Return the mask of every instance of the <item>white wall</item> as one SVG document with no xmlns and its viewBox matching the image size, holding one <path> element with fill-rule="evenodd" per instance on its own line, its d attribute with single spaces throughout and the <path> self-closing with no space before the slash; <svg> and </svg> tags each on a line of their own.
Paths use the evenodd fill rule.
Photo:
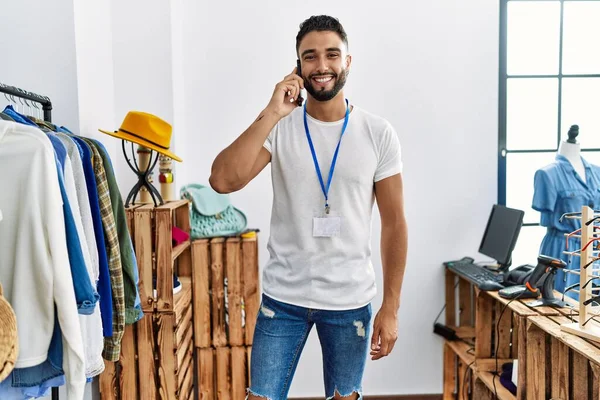
<svg viewBox="0 0 600 400">
<path fill-rule="evenodd" d="M 185 161 L 178 168 L 179 185 L 191 182 L 207 183 L 213 158 L 251 123 L 267 103 L 276 82 L 291 71 L 295 63 L 295 36 L 300 22 L 311 15 L 324 13 L 339 17 L 348 32 L 353 63 L 346 94 L 354 103 L 389 120 L 399 133 L 403 147 L 406 207 L 410 233 L 408 262 L 400 312 L 400 336 L 392 355 L 377 362 L 368 361 L 364 382 L 366 395 L 442 392 L 442 341 L 431 333 L 433 320 L 443 304 L 444 293 L 442 261 L 468 255 L 475 256 L 489 210 L 496 198 L 498 2 L 432 0 L 407 2 L 372 0 L 368 5 L 358 0 L 285 4 L 272 0 L 250 2 L 133 1 L 75 7 L 75 25 L 72 0 L 42 1 L 28 0 L 3 4 L 0 27 L 3 61 L 0 65 L 0 81 L 49 95 L 55 103 L 54 120 L 66 126 L 80 126 L 84 133 L 100 127 L 115 130 L 128 110 L 136 109 L 155 113 L 174 124 L 174 149 Z M 248 214 L 250 226 L 261 229 L 261 267 L 266 262 L 272 194 L 269 168 L 231 199 Z M 320 347 L 314 331 L 305 349 L 289 397 L 319 396 L 323 393 Z M 103 139 L 115 159 L 123 196 L 129 191 L 134 177 L 120 157 L 120 142 L 107 137 Z M 379 256 L 378 213 L 374 211 L 373 254 L 381 293 L 382 277 Z M 374 300 L 375 311 L 381 303 L 381 295 Z"/>
<path fill-rule="evenodd" d="M 98 127 L 109 130 L 114 129 L 117 122 L 115 116 L 115 98 L 113 64 L 113 41 L 110 2 L 78 2 L 74 2 L 75 18 L 76 44 L 79 116 L 80 121 L 79 134 L 102 141 L 109 152 L 112 160 L 120 156 L 120 146 L 117 140 L 108 140 L 106 135 L 98 131 Z"/>
<path fill-rule="evenodd" d="M 54 123 L 69 127 L 78 127 L 77 81 L 76 68 L 73 0 L 40 1 L 36 0 L 21 0 L 17 1 L 2 1 L 0 10 L 0 47 L 1 51 L 0 72 L 0 82 L 49 97 L 53 103 L 52 117 Z M 7 102 L 3 95 L 0 95 L 0 106 L 3 110 Z"/>
<path fill-rule="evenodd" d="M 364 382 L 365 394 L 442 393 L 442 341 L 431 333 L 433 320 L 443 304 L 443 280 L 442 261 L 476 253 L 489 211 L 496 198 L 498 22 L 498 2 L 464 1 L 412 1 L 372 0 L 366 8 L 364 1 L 282 3 L 275 0 L 258 2 L 188 2 L 184 27 L 185 66 L 188 151 L 195 153 L 184 164 L 189 180 L 206 184 L 213 158 L 252 122 L 267 103 L 276 83 L 295 66 L 295 39 L 299 23 L 312 14 L 330 14 L 338 17 L 347 30 L 353 62 L 346 93 L 353 102 L 388 119 L 398 130 L 403 148 L 406 205 L 410 232 L 409 257 L 400 313 L 400 336 L 392 355 L 377 362 L 368 361 Z M 261 265 L 265 264 L 272 195 L 270 172 L 269 167 L 242 191 L 232 195 L 233 202 L 248 213 L 250 226 L 261 229 Z M 321 358 L 318 341 L 314 330 L 302 355 L 289 397 L 318 396 L 323 394 Z M 373 302 L 376 311 L 381 303 L 382 276 L 379 259 L 379 232 L 373 235 L 374 257 L 380 294 Z M 379 230 L 378 213 L 374 212 L 374 232 Z"/>
<path fill-rule="evenodd" d="M 122 1 L 112 0 L 112 22 L 114 77 L 115 111 L 116 124 L 113 129 L 117 130 L 129 110 L 142 111 L 154 114 L 171 123 L 173 119 L 173 97 L 171 51 L 171 30 L 170 3 L 162 0 L 142 0 Z M 108 138 L 104 141 L 118 141 L 119 153 L 116 162 L 119 173 L 118 180 L 124 199 L 138 179 L 128 166 L 122 154 L 120 140 Z M 153 178 L 156 187 L 160 189 L 157 170 Z"/>
</svg>

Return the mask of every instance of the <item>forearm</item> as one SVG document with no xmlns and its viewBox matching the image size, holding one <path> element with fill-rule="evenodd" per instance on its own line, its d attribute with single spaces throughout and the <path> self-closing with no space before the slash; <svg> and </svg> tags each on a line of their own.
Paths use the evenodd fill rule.
<svg viewBox="0 0 600 400">
<path fill-rule="evenodd" d="M 212 186 L 216 188 L 218 191 L 229 192 L 237 190 L 246 184 L 263 145 L 274 126 L 276 125 L 280 118 L 277 114 L 267 108 L 260 113 L 258 118 L 229 146 L 226 148 L 217 156 L 212 165 L 210 181 Z"/>
<path fill-rule="evenodd" d="M 382 307 L 391 309 L 394 313 L 398 311 L 400 303 L 400 297 L 406 264 L 408 241 L 408 232 L 405 218 L 398 218 L 398 220 L 393 222 L 386 222 L 382 224 L 381 243 L 381 252 L 384 281 L 384 291 Z"/>
</svg>

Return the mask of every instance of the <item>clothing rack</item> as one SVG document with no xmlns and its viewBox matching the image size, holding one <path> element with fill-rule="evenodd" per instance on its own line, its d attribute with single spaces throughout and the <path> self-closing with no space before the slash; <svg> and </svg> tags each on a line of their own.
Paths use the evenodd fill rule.
<svg viewBox="0 0 600 400">
<path fill-rule="evenodd" d="M 12 86 L 7 85 L 0 82 L 0 93 L 7 95 L 15 102 L 15 97 L 24 99 L 39 103 L 42 105 L 44 120 L 48 122 L 52 122 L 51 118 L 52 104 L 50 98 L 34 93 Z M 52 387 L 52 400 L 59 400 L 59 392 L 57 387 Z"/>
<path fill-rule="evenodd" d="M 0 92 L 10 96 L 14 102 L 14 97 L 21 98 L 27 100 L 33 101 L 41 104 L 43 109 L 44 120 L 48 122 L 52 122 L 51 117 L 52 104 L 49 98 L 46 96 L 39 95 L 16 87 L 7 85 L 0 83 Z"/>
</svg>

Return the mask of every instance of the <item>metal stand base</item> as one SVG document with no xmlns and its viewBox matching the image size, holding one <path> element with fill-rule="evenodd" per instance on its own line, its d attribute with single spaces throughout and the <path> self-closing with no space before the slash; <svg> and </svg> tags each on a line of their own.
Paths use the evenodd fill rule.
<svg viewBox="0 0 600 400">
<path fill-rule="evenodd" d="M 126 141 L 122 139 L 122 147 L 125 158 L 129 166 L 138 177 L 138 181 L 129 193 L 126 199 L 125 206 L 127 208 L 130 204 L 134 204 L 136 196 L 140 191 L 142 187 L 145 187 L 148 191 L 152 198 L 155 206 L 161 205 L 165 204 L 159 192 L 148 180 L 149 175 L 156 165 L 158 161 L 158 153 L 152 150 L 150 152 L 150 159 L 147 170 L 143 171 L 140 171 L 135 154 L 134 144 L 132 142 L 131 145 L 132 157 L 134 161 L 133 165 L 129 157 L 128 157 L 125 145 Z M 156 155 L 154 162 L 151 158 Z"/>
<path fill-rule="evenodd" d="M 541 300 L 537 300 L 526 303 L 527 305 L 531 307 L 543 306 L 560 307 L 558 308 L 566 307 L 567 303 L 558 299 L 539 299 Z"/>
</svg>

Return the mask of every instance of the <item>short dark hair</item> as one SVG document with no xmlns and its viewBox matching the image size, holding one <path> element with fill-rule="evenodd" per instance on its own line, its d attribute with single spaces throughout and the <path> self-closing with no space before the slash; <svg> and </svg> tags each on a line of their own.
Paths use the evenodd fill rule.
<svg viewBox="0 0 600 400">
<path fill-rule="evenodd" d="M 298 53 L 301 40 L 309 33 L 313 31 L 331 31 L 338 34 L 348 49 L 348 42 L 347 35 L 343 27 L 337 18 L 325 15 L 320 15 L 318 16 L 312 16 L 300 24 L 300 29 L 296 37 L 296 51 Z"/>
</svg>

